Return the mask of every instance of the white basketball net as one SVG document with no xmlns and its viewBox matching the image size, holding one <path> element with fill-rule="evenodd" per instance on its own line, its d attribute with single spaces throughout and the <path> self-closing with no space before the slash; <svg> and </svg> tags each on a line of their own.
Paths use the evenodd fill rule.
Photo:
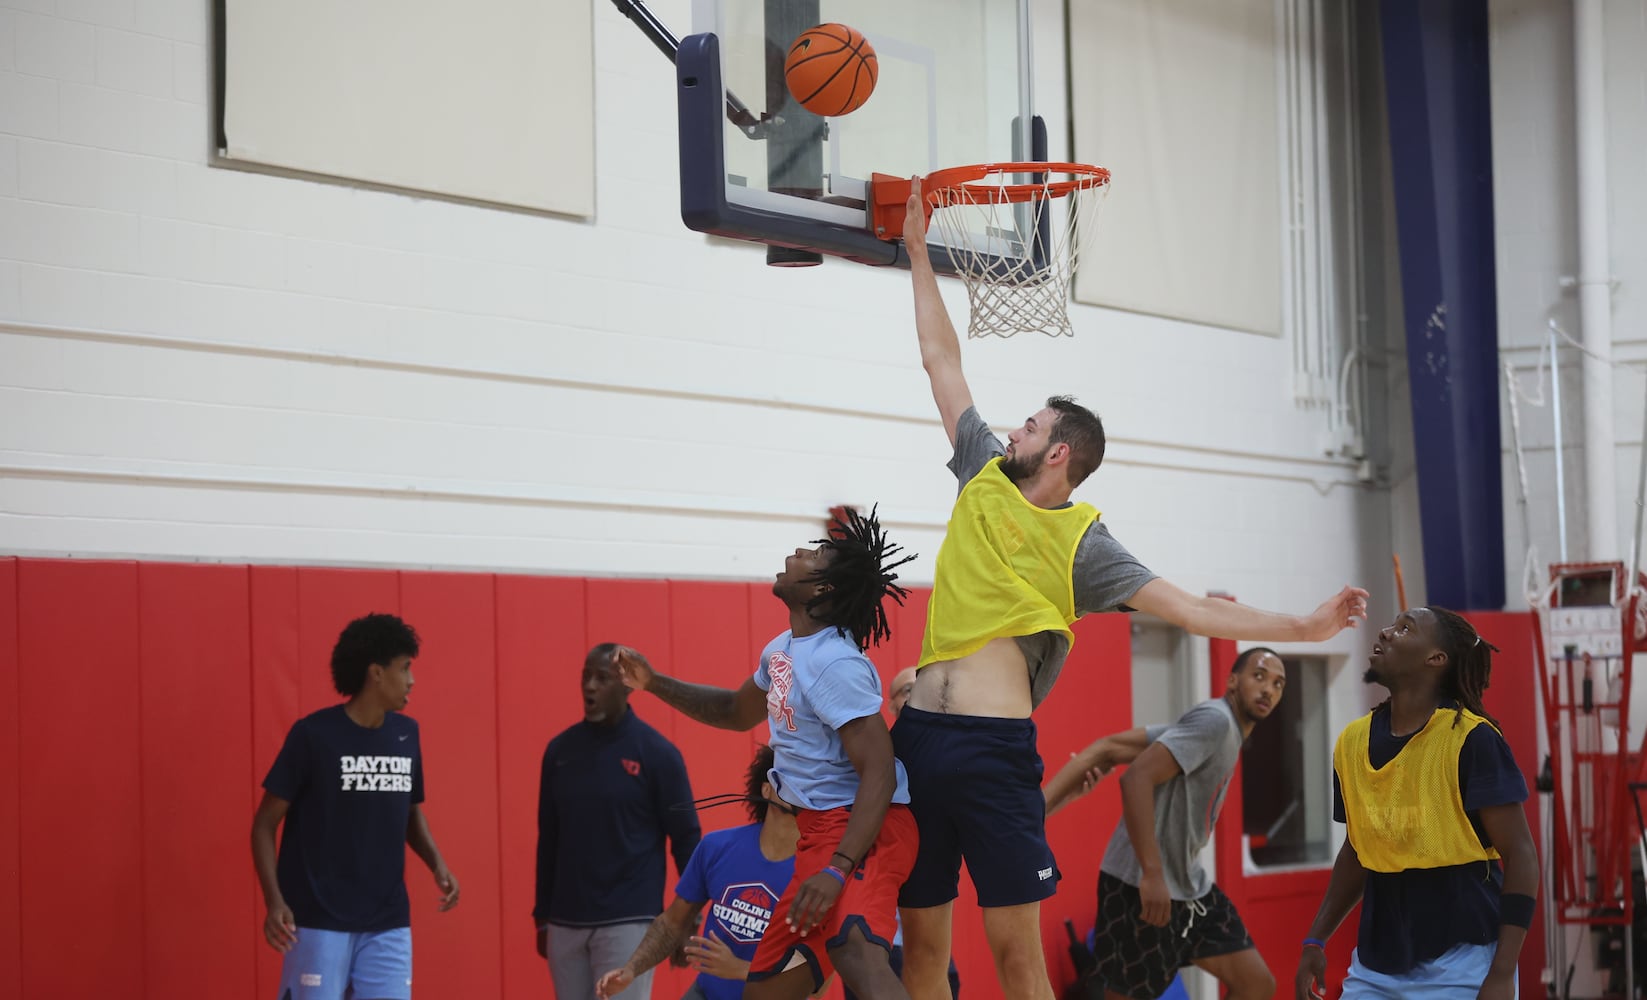
<svg viewBox="0 0 1647 1000">
<path fill-rule="evenodd" d="M 1074 335 L 1068 313 L 1069 291 L 1081 241 L 1093 230 L 1098 207 L 1108 190 L 1108 177 L 1088 177 L 1079 188 L 1061 196 L 1048 190 L 1062 177 L 1047 173 L 1041 191 L 1024 201 L 1009 201 L 999 192 L 1008 187 L 1021 189 L 1026 176 L 997 173 L 977 181 L 933 192 L 935 203 L 931 224 L 940 234 L 967 289 L 970 308 L 969 338 L 1010 337 L 1021 332 L 1038 331 L 1050 336 Z"/>
</svg>

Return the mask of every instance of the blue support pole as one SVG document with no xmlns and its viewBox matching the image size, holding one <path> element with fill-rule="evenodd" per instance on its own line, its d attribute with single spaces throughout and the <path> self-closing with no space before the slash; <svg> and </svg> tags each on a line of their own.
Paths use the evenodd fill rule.
<svg viewBox="0 0 1647 1000">
<path fill-rule="evenodd" d="M 1487 0 L 1382 0 L 1381 11 L 1382 46 L 1395 199 L 1427 593 L 1429 602 L 1459 609 L 1494 610 L 1504 607 L 1505 595 L 1488 39 Z"/>
</svg>

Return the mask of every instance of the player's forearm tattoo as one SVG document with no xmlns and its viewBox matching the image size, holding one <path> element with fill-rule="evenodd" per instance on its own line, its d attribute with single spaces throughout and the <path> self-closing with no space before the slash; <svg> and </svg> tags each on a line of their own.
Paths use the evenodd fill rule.
<svg viewBox="0 0 1647 1000">
<path fill-rule="evenodd" d="M 685 942 L 686 934 L 671 923 L 667 912 L 654 918 L 647 931 L 628 963 L 636 976 L 642 975 L 668 958 Z"/>
<path fill-rule="evenodd" d="M 684 682 L 660 675 L 655 675 L 647 689 L 662 701 L 696 720 L 712 726 L 725 726 L 733 720 L 736 706 L 735 692 L 721 688 Z"/>
</svg>

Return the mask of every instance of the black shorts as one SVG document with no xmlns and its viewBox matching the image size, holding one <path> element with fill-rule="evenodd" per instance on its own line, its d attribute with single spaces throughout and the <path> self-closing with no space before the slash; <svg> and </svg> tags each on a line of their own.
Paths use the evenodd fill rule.
<svg viewBox="0 0 1647 1000">
<path fill-rule="evenodd" d="M 1160 928 L 1142 921 L 1139 889 L 1101 871 L 1098 884 L 1098 911 L 1095 952 L 1099 974 L 1108 989 L 1134 1000 L 1155 1000 L 1168 990 L 1180 969 L 1197 961 L 1254 948 L 1252 941 L 1233 903 L 1215 884 L 1210 891 L 1195 901 L 1172 901 L 1169 925 Z"/>
<path fill-rule="evenodd" d="M 1054 895 L 1059 877 L 1045 834 L 1045 802 L 1040 786 L 1044 767 L 1036 748 L 1036 729 L 1032 720 L 935 714 L 905 706 L 892 730 L 893 747 L 907 774 L 911 808 L 921 839 L 916 863 L 899 897 L 900 907 L 922 908 L 941 905 L 957 898 L 960 864 L 964 858 L 982 907 L 1000 907 L 1036 902 Z"/>
</svg>

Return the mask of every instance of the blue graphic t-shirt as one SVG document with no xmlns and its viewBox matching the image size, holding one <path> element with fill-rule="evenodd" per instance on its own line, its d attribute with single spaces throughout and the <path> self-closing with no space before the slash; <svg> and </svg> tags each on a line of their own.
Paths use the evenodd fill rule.
<svg viewBox="0 0 1647 1000">
<path fill-rule="evenodd" d="M 404 879 L 407 829 L 412 805 L 425 799 L 417 721 L 391 711 L 380 728 L 367 729 L 352 721 L 341 704 L 301 718 L 292 727 L 262 786 L 270 793 L 290 803 L 280 838 L 277 872 L 279 886 L 298 927 L 359 933 L 409 927 L 409 905 Z"/>
<path fill-rule="evenodd" d="M 753 681 L 767 693 L 768 718 L 775 761 L 769 777 L 780 799 L 805 809 L 826 810 L 853 804 L 859 779 L 836 731 L 851 721 L 881 713 L 882 695 L 879 674 L 851 637 L 831 627 L 798 639 L 786 630 L 764 648 Z M 896 783 L 892 803 L 909 803 L 904 765 L 895 761 Z"/>
<path fill-rule="evenodd" d="M 698 845 L 676 887 L 676 896 L 691 903 L 706 903 L 702 936 L 712 936 L 726 943 L 736 957 L 747 962 L 753 959 L 758 945 L 794 872 L 794 856 L 780 861 L 769 861 L 760 850 L 761 823 L 706 834 Z M 740 1000 L 745 983 L 701 973 L 695 981 L 707 1000 Z"/>
</svg>

